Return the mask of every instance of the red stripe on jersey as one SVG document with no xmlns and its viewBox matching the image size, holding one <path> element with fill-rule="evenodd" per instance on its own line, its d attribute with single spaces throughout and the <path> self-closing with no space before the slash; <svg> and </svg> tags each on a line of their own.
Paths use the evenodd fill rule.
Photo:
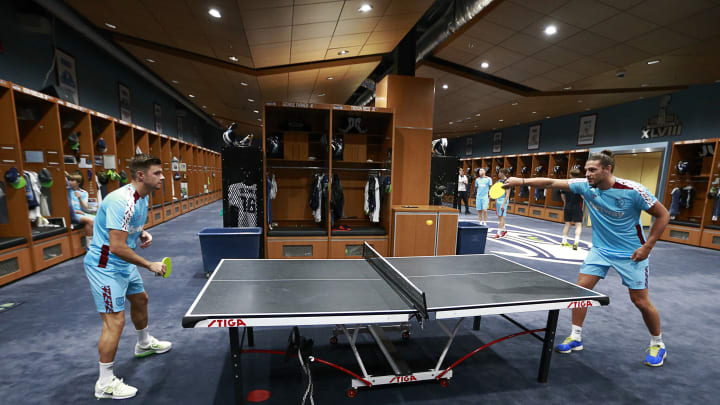
<svg viewBox="0 0 720 405">
<path fill-rule="evenodd" d="M 642 244 L 645 244 L 645 241 L 642 229 L 642 227 L 638 224 L 636 227 L 637 234 L 639 239 Z"/>
<path fill-rule="evenodd" d="M 616 181 L 613 186 L 612 188 L 619 189 L 632 189 L 634 188 L 629 185 L 620 183 L 621 182 Z"/>
<path fill-rule="evenodd" d="M 109 256 L 110 250 L 108 245 L 103 245 L 101 249 L 101 254 L 99 260 L 98 266 L 101 268 L 105 268 L 107 264 Z"/>
</svg>

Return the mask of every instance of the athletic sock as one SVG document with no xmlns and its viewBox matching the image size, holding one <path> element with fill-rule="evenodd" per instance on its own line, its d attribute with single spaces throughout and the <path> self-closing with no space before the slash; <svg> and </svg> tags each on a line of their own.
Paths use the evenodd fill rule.
<svg viewBox="0 0 720 405">
<path fill-rule="evenodd" d="M 566 244 L 567 242 L 567 241 L 566 237 L 563 237 L 561 243 L 562 244 Z"/>
<path fill-rule="evenodd" d="M 660 346 L 661 348 L 665 348 L 664 342 L 663 342 L 662 338 L 662 334 L 661 334 L 657 336 L 651 336 L 650 346 Z"/>
<path fill-rule="evenodd" d="M 571 338 L 576 341 L 581 342 L 582 340 L 582 326 L 572 325 Z"/>
<path fill-rule="evenodd" d="M 574 240 L 574 244 L 577 245 L 578 245 L 579 239 L 577 236 Z"/>
<path fill-rule="evenodd" d="M 142 347 L 146 347 L 151 343 L 150 336 L 148 331 L 148 327 L 145 328 L 141 330 L 136 330 L 138 334 L 138 345 Z"/>
<path fill-rule="evenodd" d="M 99 372 L 100 372 L 98 381 L 101 387 L 102 386 L 106 385 L 111 381 L 114 376 L 113 369 L 114 362 L 105 363 L 99 362 Z"/>
</svg>

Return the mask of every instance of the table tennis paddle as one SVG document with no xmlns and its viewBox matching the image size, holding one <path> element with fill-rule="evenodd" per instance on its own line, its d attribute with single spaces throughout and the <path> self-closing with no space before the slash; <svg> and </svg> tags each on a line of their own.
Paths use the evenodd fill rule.
<svg viewBox="0 0 720 405">
<path fill-rule="evenodd" d="M 168 278 L 171 272 L 172 262 L 171 264 L 171 259 L 168 257 L 164 257 L 161 261 L 165 266 L 165 272 L 163 276 L 164 278 Z M 156 272 L 156 276 L 160 276 L 160 274 Z"/>
<path fill-rule="evenodd" d="M 492 185 L 489 191 L 489 197 L 492 199 L 497 199 L 502 197 L 505 195 L 506 191 L 503 187 L 503 183 L 499 182 L 496 182 L 496 183 Z"/>
</svg>

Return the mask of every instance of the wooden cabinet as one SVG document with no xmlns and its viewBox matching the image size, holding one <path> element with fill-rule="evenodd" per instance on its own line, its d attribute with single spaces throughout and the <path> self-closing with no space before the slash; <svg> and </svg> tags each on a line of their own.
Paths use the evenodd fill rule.
<svg viewBox="0 0 720 405">
<path fill-rule="evenodd" d="M 334 237 L 330 243 L 330 259 L 357 259 L 362 258 L 364 241 L 366 242 L 374 248 L 381 256 L 388 256 L 388 238 L 374 238 L 370 237 L 364 238 L 340 238 Z"/>
<path fill-rule="evenodd" d="M 51 266 L 72 258 L 70 244 L 70 239 L 69 235 L 60 237 L 37 243 L 33 243 L 32 250 L 32 254 L 34 269 L 35 272 L 39 271 Z"/>
<path fill-rule="evenodd" d="M 393 206 L 392 256 L 400 257 L 407 256 L 430 256 L 455 254 L 457 230 L 458 210 L 441 206 Z"/>
<path fill-rule="evenodd" d="M 328 259 L 328 238 L 317 238 L 309 237 L 305 238 L 297 237 L 290 238 L 267 238 L 267 246 L 266 255 L 268 259 Z"/>
<path fill-rule="evenodd" d="M 28 275 L 33 272 L 33 267 L 31 257 L 31 250 L 26 243 L 24 245 L 8 249 L 0 252 L 0 286 Z"/>
</svg>

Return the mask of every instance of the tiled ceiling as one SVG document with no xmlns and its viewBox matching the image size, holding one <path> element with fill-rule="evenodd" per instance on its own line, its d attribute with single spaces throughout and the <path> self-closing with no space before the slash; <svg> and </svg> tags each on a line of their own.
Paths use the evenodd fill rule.
<svg viewBox="0 0 720 405">
<path fill-rule="evenodd" d="M 357 60 L 361 56 L 382 54 L 392 51 L 434 1 L 430 0 L 361 0 L 336 1 L 306 0 L 102 0 L 67 0 L 68 4 L 100 29 L 115 35 L 116 42 L 168 83 L 223 125 L 230 121 L 240 122 L 249 131 L 261 123 L 262 103 L 266 101 L 289 101 L 319 103 L 344 103 L 377 66 L 381 57 Z M 343 59 L 348 61 L 337 66 L 312 64 L 327 61 L 337 61 Z M 223 17 L 215 18 L 207 13 L 211 7 L 217 9 Z M 364 13 L 358 10 L 365 3 L 372 5 L 372 10 Z M 278 71 L 258 73 L 263 69 L 281 67 Z"/>
<path fill-rule="evenodd" d="M 437 48 L 433 56 L 545 92 L 564 92 L 568 95 L 529 95 L 519 91 L 513 93 L 460 77 L 451 70 L 422 65 L 417 72 L 418 76 L 435 78 L 436 82 L 436 98 L 434 124 L 435 136 L 452 137 L 535 121 L 548 116 L 553 117 L 630 101 L 672 91 L 672 87 L 715 82 L 720 78 L 720 56 L 716 50 L 720 45 L 720 0 L 494 0 L 499 4 L 450 42 Z M 548 37 L 543 31 L 551 24 L 557 28 L 557 34 Z M 586 90 L 599 90 L 599 94 L 587 94 Z M 617 77 L 618 71 L 625 71 L 624 78 Z M 655 87 L 665 87 L 660 91 L 648 91 Z M 658 64 L 648 65 L 651 60 L 661 60 Z M 486 68 L 480 67 L 484 61 L 490 65 Z"/>
</svg>

